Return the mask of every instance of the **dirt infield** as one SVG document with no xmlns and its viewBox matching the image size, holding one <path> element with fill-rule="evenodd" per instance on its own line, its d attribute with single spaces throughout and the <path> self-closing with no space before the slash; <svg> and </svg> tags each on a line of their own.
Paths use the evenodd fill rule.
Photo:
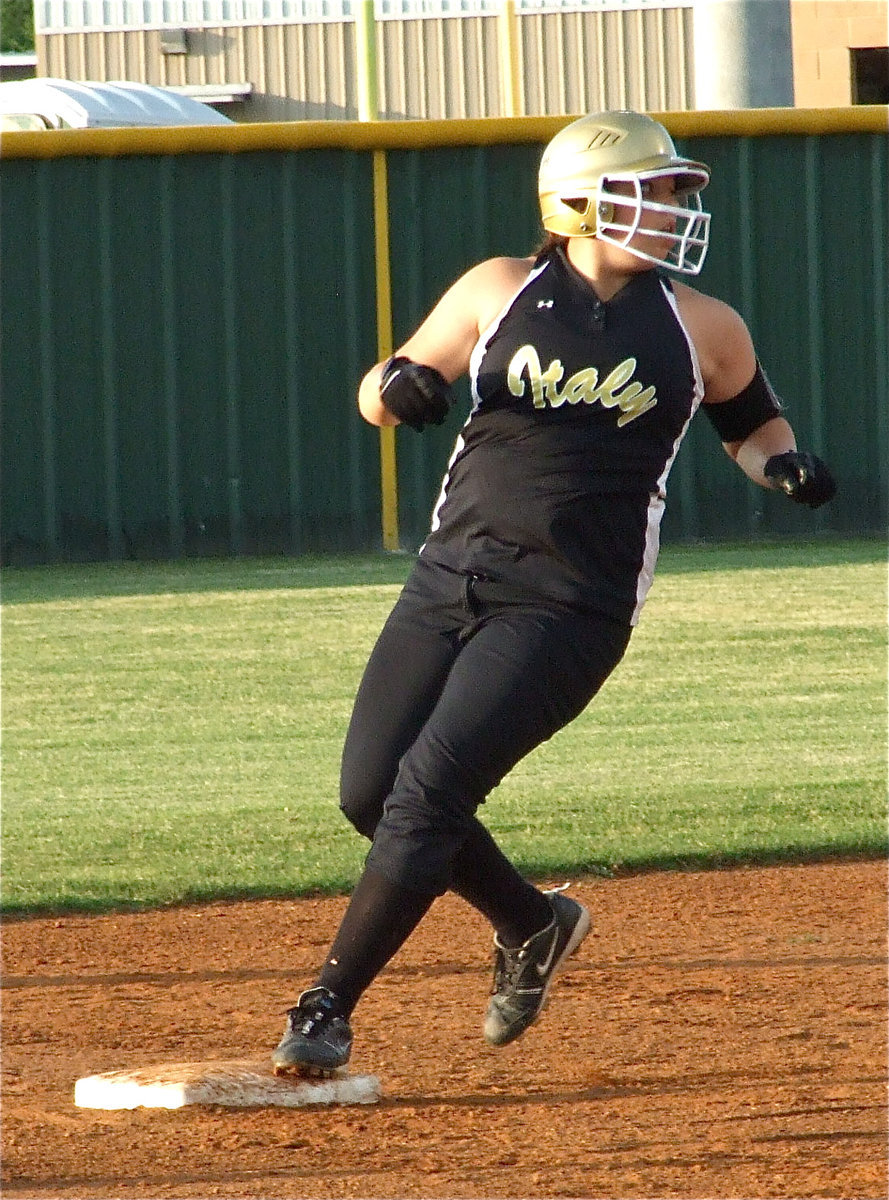
<svg viewBox="0 0 889 1200">
<path fill-rule="evenodd" d="M 334 931 L 344 899 L 241 903 L 119 916 L 12 922 L 5 927 L 3 1029 L 3 1197 L 609 1197 L 884 1197 L 887 1192 L 886 1057 L 886 865 L 872 862 L 582 880 L 573 890 L 593 911 L 594 930 L 555 987 L 546 1016 L 519 1043 L 498 1052 L 483 1045 L 479 1030 L 489 984 L 489 933 L 475 913 L 450 896 L 441 901 L 356 1010 L 353 1068 L 381 1077 L 385 1098 L 375 1107 L 240 1110 L 216 1108 L 103 1112 L 73 1106 L 74 1082 L 83 1075 L 152 1063 L 255 1056 L 279 1040 L 284 1010 L 310 978 Z"/>
</svg>

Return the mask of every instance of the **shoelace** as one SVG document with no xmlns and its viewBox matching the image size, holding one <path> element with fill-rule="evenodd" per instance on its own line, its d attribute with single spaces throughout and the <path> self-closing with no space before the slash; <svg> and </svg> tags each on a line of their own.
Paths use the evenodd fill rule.
<svg viewBox="0 0 889 1200">
<path fill-rule="evenodd" d="M 303 1020 L 298 1027 L 298 1032 L 307 1037 L 324 1024 L 335 1015 L 332 1011 L 321 1006 L 317 1006 L 314 1010 L 303 1015 L 298 1007 L 291 1009 L 290 1013 L 294 1027 L 298 1026 L 297 1021 L 301 1015 Z"/>
<path fill-rule="evenodd" d="M 501 990 L 504 984 L 514 985 L 521 975 L 527 960 L 528 953 L 526 948 L 522 947 L 517 950 L 502 950 L 502 960 L 498 965 L 497 977 L 495 981 L 495 991 Z"/>
<path fill-rule="evenodd" d="M 500 990 L 505 982 L 513 986 L 521 976 L 530 957 L 530 947 L 528 942 L 517 948 L 510 948 L 498 947 L 500 958 L 497 964 L 493 989 L 493 994 Z M 558 937 L 558 928 L 553 928 L 553 938 Z"/>
</svg>

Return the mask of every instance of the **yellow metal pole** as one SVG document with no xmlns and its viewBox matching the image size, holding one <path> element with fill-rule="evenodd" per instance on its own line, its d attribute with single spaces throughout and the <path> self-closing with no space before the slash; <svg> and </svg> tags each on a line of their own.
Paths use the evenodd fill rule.
<svg viewBox="0 0 889 1200">
<path fill-rule="evenodd" d="M 503 0 L 499 23 L 500 63 L 501 88 L 503 103 L 503 116 L 512 117 L 521 115 L 522 95 L 519 55 L 519 28 L 515 0 Z"/>
<path fill-rule="evenodd" d="M 393 350 L 387 173 L 386 152 L 378 150 L 373 153 L 373 175 L 376 288 L 378 344 L 378 360 L 389 358 Z M 397 469 L 394 427 L 380 427 L 382 535 L 384 550 L 399 550 Z"/>
<path fill-rule="evenodd" d="M 376 34 L 374 0 L 358 0 L 355 9 L 356 68 L 358 120 L 371 121 L 378 119 L 378 88 Z"/>
<path fill-rule="evenodd" d="M 373 170 L 374 233 L 378 359 L 383 360 L 391 355 L 393 348 L 387 171 L 385 150 L 375 149 L 372 158 Z M 377 121 L 379 108 L 375 13 L 373 0 L 358 0 L 355 12 L 356 72 L 358 95 L 358 116 L 360 121 Z M 382 538 L 384 549 L 394 551 L 399 549 L 397 471 L 395 432 L 394 427 L 381 427 L 379 433 L 381 484 L 381 508 Z"/>
</svg>

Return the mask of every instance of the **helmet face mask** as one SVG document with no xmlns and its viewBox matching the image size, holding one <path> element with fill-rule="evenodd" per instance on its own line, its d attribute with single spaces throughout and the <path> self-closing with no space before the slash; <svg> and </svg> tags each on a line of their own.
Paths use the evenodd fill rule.
<svg viewBox="0 0 889 1200">
<path fill-rule="evenodd" d="M 677 155 L 673 141 L 663 126 L 643 114 L 621 112 L 593 114 L 566 126 L 547 146 L 540 165 L 539 192 L 544 229 L 566 237 L 595 237 L 650 263 L 693 276 L 700 272 L 708 247 L 710 214 L 702 210 L 699 193 L 709 180 L 709 167 Z M 649 199 L 647 182 L 671 177 L 675 182 L 675 193 L 659 200 Z"/>
<path fill-rule="evenodd" d="M 681 273 L 696 275 L 701 269 L 708 246 L 710 214 L 703 211 L 698 190 L 677 191 L 673 204 L 646 199 L 643 184 L 649 180 L 685 174 L 684 170 L 678 168 L 668 171 L 616 174 L 603 177 L 597 190 L 595 236 L 600 240 L 628 250 L 638 257 L 655 265 L 662 265 Z M 646 213 L 668 218 L 672 228 L 640 226 Z M 630 244 L 635 235 L 640 232 L 650 239 L 655 239 L 651 249 L 647 250 Z M 629 196 L 614 189 L 614 184 L 630 184 L 634 193 Z"/>
</svg>

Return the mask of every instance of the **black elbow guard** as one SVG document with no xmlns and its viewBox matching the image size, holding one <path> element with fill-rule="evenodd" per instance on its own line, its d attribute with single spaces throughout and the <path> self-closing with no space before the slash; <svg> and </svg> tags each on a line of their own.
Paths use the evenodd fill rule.
<svg viewBox="0 0 889 1200">
<path fill-rule="evenodd" d="M 722 442 L 726 443 L 743 441 L 758 428 L 782 413 L 782 406 L 758 362 L 754 375 L 748 385 L 736 396 L 726 401 L 702 405 Z"/>
<path fill-rule="evenodd" d="M 428 424 L 442 425 L 453 401 L 453 395 L 450 386 L 438 370 L 423 364 L 419 364 L 404 356 L 391 357 L 384 366 L 381 378 L 380 395 L 384 407 L 402 422 L 419 432 Z"/>
</svg>

